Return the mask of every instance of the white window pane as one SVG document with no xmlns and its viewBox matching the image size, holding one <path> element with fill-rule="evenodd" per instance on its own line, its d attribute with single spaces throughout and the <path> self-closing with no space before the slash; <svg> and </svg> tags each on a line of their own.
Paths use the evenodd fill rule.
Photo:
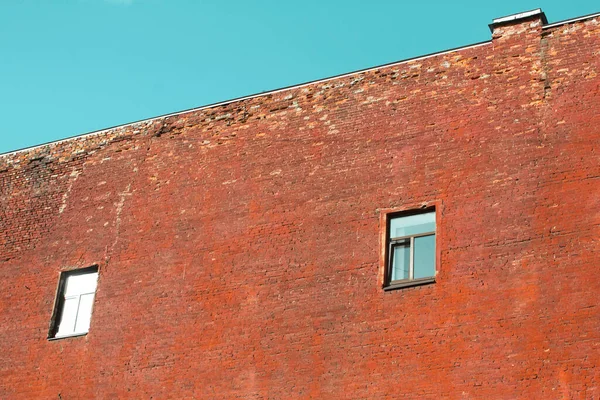
<svg viewBox="0 0 600 400">
<path fill-rule="evenodd" d="M 94 294 L 82 295 L 80 300 L 79 307 L 75 329 L 75 333 L 83 333 L 88 332 L 90 324 L 92 308 L 94 299 Z"/>
<path fill-rule="evenodd" d="M 410 235 L 414 235 L 422 233 L 435 231 L 435 212 L 429 212 L 429 213 L 393 218 L 390 222 L 390 238 L 398 237 L 402 237 Z"/>
<path fill-rule="evenodd" d="M 415 279 L 435 276 L 435 235 L 428 235 L 430 236 L 416 237 L 414 240 L 414 277 Z"/>
<path fill-rule="evenodd" d="M 76 317 L 79 300 L 79 297 L 65 299 L 63 304 L 62 315 L 60 322 L 58 331 L 56 336 L 68 335 L 73 333 L 74 331 Z"/>
<path fill-rule="evenodd" d="M 86 293 L 93 293 L 96 289 L 98 273 L 96 271 L 92 273 L 69 276 L 66 281 L 65 296 L 69 296 L 81 294 Z"/>
<path fill-rule="evenodd" d="M 392 250 L 393 254 L 391 277 L 391 281 L 407 279 L 409 278 L 410 258 L 410 248 L 408 244 L 401 244 L 399 245 L 395 245 Z"/>
</svg>

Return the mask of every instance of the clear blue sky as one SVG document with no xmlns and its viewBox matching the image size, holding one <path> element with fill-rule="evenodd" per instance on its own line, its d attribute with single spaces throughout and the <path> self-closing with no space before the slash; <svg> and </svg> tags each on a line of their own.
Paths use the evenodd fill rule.
<svg viewBox="0 0 600 400">
<path fill-rule="evenodd" d="M 159 115 L 361 69 L 491 39 L 487 25 L 493 18 L 541 7 L 551 23 L 600 11 L 600 2 L 595 1 L 536 0 L 473 1 L 311 0 L 296 1 L 274 0 L 0 0 L 0 153 Z"/>
</svg>

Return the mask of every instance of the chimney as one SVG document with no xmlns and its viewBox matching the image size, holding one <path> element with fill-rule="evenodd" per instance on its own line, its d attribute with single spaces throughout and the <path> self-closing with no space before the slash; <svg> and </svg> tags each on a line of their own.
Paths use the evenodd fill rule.
<svg viewBox="0 0 600 400">
<path fill-rule="evenodd" d="M 542 26 L 548 23 L 547 19 L 543 11 L 539 8 L 534 10 L 514 14 L 494 19 L 492 23 L 489 26 L 494 40 L 510 36 L 517 34 L 538 32 L 541 31 Z"/>
</svg>

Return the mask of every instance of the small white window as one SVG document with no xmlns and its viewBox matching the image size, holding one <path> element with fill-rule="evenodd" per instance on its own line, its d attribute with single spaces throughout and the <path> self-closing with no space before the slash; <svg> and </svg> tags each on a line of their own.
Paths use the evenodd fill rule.
<svg viewBox="0 0 600 400">
<path fill-rule="evenodd" d="M 66 272 L 62 272 L 60 280 L 58 294 L 50 331 L 49 338 L 58 338 L 72 336 L 82 335 L 88 332 L 91 320 L 91 316 L 97 284 L 98 272 L 97 266 L 84 269 Z"/>
</svg>

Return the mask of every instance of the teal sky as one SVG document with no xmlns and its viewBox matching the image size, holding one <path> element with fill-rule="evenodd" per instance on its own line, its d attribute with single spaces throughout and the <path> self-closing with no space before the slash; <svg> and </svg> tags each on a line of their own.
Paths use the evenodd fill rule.
<svg viewBox="0 0 600 400">
<path fill-rule="evenodd" d="M 0 153 L 14 150 L 143 119 L 426 54 L 489 40 L 490 34 L 487 24 L 494 18 L 541 7 L 551 23 L 600 11 L 598 1 L 519 0 L 454 2 L 450 1 L 320 0 L 287 1 L 283 0 L 240 1 L 235 0 L 0 0 Z"/>
</svg>

